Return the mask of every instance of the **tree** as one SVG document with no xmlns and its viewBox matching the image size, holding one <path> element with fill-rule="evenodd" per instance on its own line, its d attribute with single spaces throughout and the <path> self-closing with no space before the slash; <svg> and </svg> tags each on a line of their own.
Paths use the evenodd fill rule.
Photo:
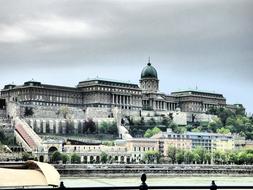
<svg viewBox="0 0 253 190">
<path fill-rule="evenodd" d="M 176 153 L 177 149 L 174 147 L 170 146 L 168 149 L 168 157 L 172 164 L 174 164 L 176 161 Z"/>
<path fill-rule="evenodd" d="M 149 138 L 155 135 L 156 134 L 160 133 L 162 131 L 157 127 L 152 128 L 154 129 L 149 129 L 145 132 L 144 137 Z"/>
<path fill-rule="evenodd" d="M 167 127 L 168 127 L 171 122 L 171 120 L 167 117 L 163 117 L 161 124 Z"/>
<path fill-rule="evenodd" d="M 151 163 L 160 163 L 160 160 L 161 156 L 159 152 L 158 151 L 150 150 L 151 151 L 146 151 L 144 155 L 144 161 L 145 161 L 150 164 Z"/>
<path fill-rule="evenodd" d="M 152 136 L 153 136 L 152 131 L 151 129 L 147 129 L 147 130 L 144 135 L 144 137 L 148 138 Z"/>
<path fill-rule="evenodd" d="M 95 122 L 91 119 L 90 118 L 84 122 L 84 132 L 90 133 L 94 133 L 96 130 L 96 126 Z"/>
<path fill-rule="evenodd" d="M 117 125 L 116 122 L 112 122 L 111 124 L 111 122 L 107 122 L 103 121 L 99 126 L 98 130 L 100 130 L 97 132 L 104 134 L 109 134 L 116 135 L 118 131 L 117 129 Z"/>
<path fill-rule="evenodd" d="M 178 164 L 180 164 L 184 162 L 185 160 L 185 156 L 184 158 L 185 152 L 183 149 L 177 149 L 176 154 L 176 159 Z"/>
<path fill-rule="evenodd" d="M 199 164 L 203 164 L 205 162 L 205 158 L 206 150 L 201 147 L 196 147 L 193 151 L 193 153 L 195 157 L 195 162 Z"/>
<path fill-rule="evenodd" d="M 156 122 L 154 118 L 152 117 L 149 121 L 149 125 L 154 127 L 156 124 Z"/>
<path fill-rule="evenodd" d="M 51 157 L 51 162 L 55 163 L 59 163 L 60 160 L 62 160 L 62 157 L 60 152 L 59 151 L 55 151 L 55 153 L 54 151 Z"/>
<path fill-rule="evenodd" d="M 74 164 L 80 164 L 81 163 L 81 159 L 79 155 L 75 153 L 71 155 L 71 163 Z"/>
<path fill-rule="evenodd" d="M 199 164 L 200 162 L 200 157 L 197 152 L 192 151 L 194 152 L 192 152 L 193 157 L 193 161 L 195 164 Z"/>
<path fill-rule="evenodd" d="M 32 107 L 25 107 L 24 116 L 26 117 L 33 116 L 34 112 Z"/>
<path fill-rule="evenodd" d="M 175 131 L 175 133 L 183 134 L 184 133 L 187 131 L 186 127 L 177 127 Z"/>
<path fill-rule="evenodd" d="M 231 134 L 230 130 L 226 128 L 222 127 L 223 128 L 217 129 L 217 133 L 224 134 Z"/>
<path fill-rule="evenodd" d="M 104 152 L 103 151 L 100 155 L 101 161 L 103 164 L 107 163 L 108 159 L 108 155 Z"/>
<path fill-rule="evenodd" d="M 244 164 L 248 163 L 247 162 L 247 152 L 246 151 L 242 151 L 238 153 L 238 163 L 239 165 Z"/>
<path fill-rule="evenodd" d="M 209 130 L 215 133 L 217 129 L 223 127 L 221 120 L 219 118 L 215 118 L 212 122 L 209 123 L 208 128 Z"/>
<path fill-rule="evenodd" d="M 62 115 L 64 119 L 67 119 L 68 115 L 69 117 L 70 111 L 68 106 L 61 106 L 56 114 L 58 115 Z"/>
<path fill-rule="evenodd" d="M 22 155 L 22 160 L 26 161 L 29 160 L 33 160 L 34 159 L 32 154 L 27 152 L 23 152 Z"/>
<path fill-rule="evenodd" d="M 168 127 L 169 129 L 170 127 L 172 131 L 176 133 L 178 130 L 178 125 L 173 122 L 171 122 Z"/>
<path fill-rule="evenodd" d="M 229 151 L 227 152 L 228 156 L 228 161 L 230 164 L 234 164 L 238 163 L 237 160 L 238 162 L 237 152 L 233 151 Z"/>
<path fill-rule="evenodd" d="M 184 162 L 187 164 L 191 164 L 193 162 L 194 156 L 191 150 L 185 150 Z"/>
<path fill-rule="evenodd" d="M 70 159 L 68 155 L 64 153 L 62 153 L 62 156 L 61 154 L 63 164 L 66 164 Z"/>
<path fill-rule="evenodd" d="M 195 128 L 190 131 L 194 132 L 200 132 L 202 131 L 198 128 Z"/>
</svg>

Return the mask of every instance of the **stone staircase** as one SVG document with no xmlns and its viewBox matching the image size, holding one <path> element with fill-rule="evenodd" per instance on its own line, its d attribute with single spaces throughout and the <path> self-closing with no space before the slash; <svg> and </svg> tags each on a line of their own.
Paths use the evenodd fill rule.
<svg viewBox="0 0 253 190">
<path fill-rule="evenodd" d="M 14 134 L 18 143 L 21 144 L 24 149 L 29 152 L 34 151 L 41 145 L 42 141 L 42 140 L 24 120 L 20 118 L 20 114 L 19 112 L 20 108 L 20 104 L 19 104 L 15 102 L 8 102 L 7 105 L 7 110 L 6 110 L 8 115 L 12 121 L 14 128 L 15 126 Z"/>
<path fill-rule="evenodd" d="M 17 138 L 17 139 L 23 146 L 27 151 L 34 151 L 41 145 L 42 141 L 42 140 L 30 127 L 25 121 L 17 117 L 15 119 L 15 134 Z"/>
</svg>

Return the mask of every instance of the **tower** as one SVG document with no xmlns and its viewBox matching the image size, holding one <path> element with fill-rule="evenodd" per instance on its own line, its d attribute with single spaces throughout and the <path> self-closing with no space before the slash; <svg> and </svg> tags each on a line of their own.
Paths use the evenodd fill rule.
<svg viewBox="0 0 253 190">
<path fill-rule="evenodd" d="M 147 64 L 148 65 L 144 67 L 141 73 L 140 86 L 140 87 L 144 93 L 154 93 L 158 92 L 159 88 L 159 82 L 156 69 L 151 65 L 150 60 L 149 61 Z"/>
</svg>

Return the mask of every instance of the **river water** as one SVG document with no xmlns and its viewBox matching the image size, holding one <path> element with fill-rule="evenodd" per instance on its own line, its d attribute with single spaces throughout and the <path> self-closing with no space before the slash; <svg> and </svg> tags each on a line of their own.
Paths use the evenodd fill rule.
<svg viewBox="0 0 253 190">
<path fill-rule="evenodd" d="M 163 176 L 161 177 L 148 177 L 146 183 L 149 185 L 166 186 L 181 185 L 179 186 L 188 185 L 192 185 L 196 186 L 201 185 L 208 186 L 210 185 L 212 180 L 215 180 L 216 185 L 227 185 L 231 186 L 236 185 L 253 185 L 253 177 L 177 177 L 167 177 Z M 141 184 L 140 178 L 136 177 L 92 177 L 72 178 L 67 177 L 65 178 L 61 178 L 61 181 L 63 181 L 65 186 L 68 187 L 89 187 L 110 186 L 137 186 Z"/>
</svg>

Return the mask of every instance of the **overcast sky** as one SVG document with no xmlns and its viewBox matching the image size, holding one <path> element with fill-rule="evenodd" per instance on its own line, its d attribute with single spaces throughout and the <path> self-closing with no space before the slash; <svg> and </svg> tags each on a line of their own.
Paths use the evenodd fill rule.
<svg viewBox="0 0 253 190">
<path fill-rule="evenodd" d="M 253 80 L 253 0 L 245 0 L 142 0 L 114 1 L 82 0 L 0 0 L 0 62 L 1 66 L 0 81 L 0 88 L 9 83 L 22 84 L 26 81 L 32 79 L 45 83 L 61 85 L 74 86 L 80 81 L 98 76 L 104 78 L 128 81 L 139 84 L 140 72 L 146 64 L 150 55 L 152 65 L 157 69 L 160 82 L 160 91 L 168 94 L 173 91 L 196 88 L 207 91 L 222 93 L 227 99 L 227 103 L 241 103 L 246 107 L 247 111 L 253 113 L 253 90 L 252 86 Z"/>
</svg>

